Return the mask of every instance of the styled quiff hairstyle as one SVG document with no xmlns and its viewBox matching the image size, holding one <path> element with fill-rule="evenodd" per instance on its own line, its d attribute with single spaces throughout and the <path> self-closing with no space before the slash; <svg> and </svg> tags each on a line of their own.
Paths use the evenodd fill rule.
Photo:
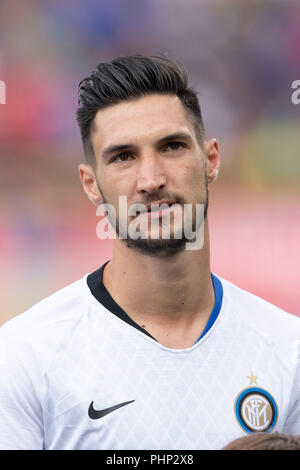
<svg viewBox="0 0 300 470">
<path fill-rule="evenodd" d="M 134 100 L 144 96 L 155 94 L 166 94 L 175 95 L 179 98 L 193 123 L 198 140 L 202 145 L 204 138 L 204 129 L 200 107 L 196 92 L 188 86 L 187 74 L 184 68 L 163 57 L 136 55 L 117 58 L 109 63 L 100 63 L 90 76 L 82 80 L 79 85 L 78 100 L 78 106 L 76 115 L 81 134 L 84 152 L 87 162 L 94 166 L 96 161 L 91 139 L 91 135 L 95 116 L 98 111 L 112 105 L 127 101 Z"/>
</svg>

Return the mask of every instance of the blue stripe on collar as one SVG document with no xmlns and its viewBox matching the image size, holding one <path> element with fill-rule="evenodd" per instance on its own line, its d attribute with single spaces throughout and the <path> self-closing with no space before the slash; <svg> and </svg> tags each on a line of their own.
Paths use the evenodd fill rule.
<svg viewBox="0 0 300 470">
<path fill-rule="evenodd" d="M 223 288 L 221 282 L 215 275 L 211 273 L 211 277 L 212 279 L 215 297 L 215 303 L 205 328 L 201 335 L 198 339 L 195 344 L 208 332 L 213 325 L 217 318 L 220 312 L 222 306 L 223 294 Z"/>
</svg>

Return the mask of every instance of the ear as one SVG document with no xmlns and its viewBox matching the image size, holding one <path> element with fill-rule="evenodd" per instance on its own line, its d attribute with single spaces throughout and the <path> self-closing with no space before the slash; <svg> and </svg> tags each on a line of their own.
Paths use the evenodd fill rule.
<svg viewBox="0 0 300 470">
<path fill-rule="evenodd" d="M 218 175 L 220 166 L 220 155 L 219 146 L 217 141 L 214 137 L 208 141 L 205 141 L 204 146 L 204 150 L 206 158 L 207 170 L 207 177 L 208 183 L 211 183 L 215 181 Z"/>
<path fill-rule="evenodd" d="M 91 165 L 81 163 L 78 168 L 80 179 L 84 190 L 87 196 L 92 203 L 96 205 L 99 205 L 103 203 L 102 197 L 99 191 L 94 170 Z"/>
</svg>

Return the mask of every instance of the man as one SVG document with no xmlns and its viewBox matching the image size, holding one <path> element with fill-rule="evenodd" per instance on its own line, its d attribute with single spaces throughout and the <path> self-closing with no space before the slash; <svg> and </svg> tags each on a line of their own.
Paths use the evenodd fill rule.
<svg viewBox="0 0 300 470">
<path fill-rule="evenodd" d="M 83 187 L 90 200 L 97 205 L 104 204 L 116 234 L 112 259 L 102 267 L 44 300 L 26 312 L 6 323 L 1 329 L 2 351 L 0 406 L 0 448 L 9 449 L 220 449 L 236 438 L 256 432 L 282 432 L 300 434 L 300 383 L 298 350 L 300 335 L 300 320 L 211 273 L 208 220 L 208 187 L 216 178 L 220 164 L 219 147 L 216 139 L 206 139 L 196 93 L 188 87 L 186 73 L 175 64 L 164 58 L 135 56 L 121 58 L 102 64 L 80 84 L 77 116 L 87 162 L 78 167 Z M 128 211 L 122 209 L 122 198 L 126 199 Z"/>
</svg>

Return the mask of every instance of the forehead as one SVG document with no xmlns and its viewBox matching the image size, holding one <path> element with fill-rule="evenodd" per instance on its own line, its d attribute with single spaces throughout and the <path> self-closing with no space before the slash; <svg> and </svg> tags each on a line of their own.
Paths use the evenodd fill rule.
<svg viewBox="0 0 300 470">
<path fill-rule="evenodd" d="M 94 121 L 94 129 L 92 135 L 93 144 L 96 155 L 105 147 L 116 144 L 134 143 L 137 145 L 142 142 L 151 141 L 158 139 L 168 134 L 178 132 L 187 132 L 194 138 L 194 128 L 180 99 L 174 95 L 151 95 L 111 106 L 99 111 L 96 115 Z"/>
</svg>

